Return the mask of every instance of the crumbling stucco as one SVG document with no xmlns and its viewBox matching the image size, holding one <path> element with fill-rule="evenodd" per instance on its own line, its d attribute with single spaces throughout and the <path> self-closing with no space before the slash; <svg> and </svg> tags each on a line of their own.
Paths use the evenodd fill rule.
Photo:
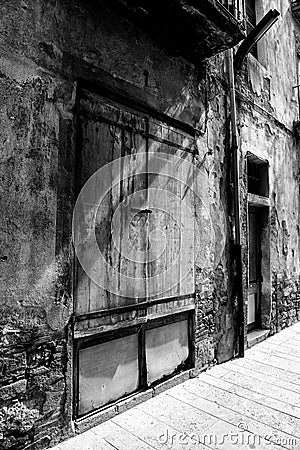
<svg viewBox="0 0 300 450">
<path fill-rule="evenodd" d="M 212 190 L 210 212 L 214 220 L 215 243 L 212 270 L 206 272 L 200 267 L 195 267 L 195 368 L 200 370 L 233 357 L 237 351 L 238 326 L 233 241 L 232 153 L 230 146 L 230 114 L 226 54 L 193 64 L 182 56 L 174 56 L 108 1 L 41 1 L 11 0 L 0 5 L 0 133 L 1 151 L 0 183 L 1 187 L 0 248 L 1 279 L 0 352 L 0 447 L 20 449 L 27 445 L 28 450 L 50 446 L 73 433 L 73 358 L 72 323 L 73 305 L 72 284 L 74 256 L 71 241 L 71 220 L 76 195 L 77 89 L 83 80 L 91 91 L 100 86 L 135 107 L 136 103 L 146 105 L 149 111 L 177 121 L 194 134 L 195 160 L 206 173 Z M 264 311 L 263 326 L 275 332 L 299 319 L 299 255 L 300 251 L 299 212 L 299 145 L 294 138 L 293 123 L 298 113 L 298 105 L 285 55 L 289 55 L 294 28 L 287 1 L 276 3 L 284 18 L 260 44 L 261 63 L 251 56 L 237 79 L 240 157 L 244 294 L 246 299 L 248 265 L 247 242 L 247 196 L 246 153 L 250 152 L 269 161 L 270 204 L 269 209 L 269 235 L 270 261 L 269 273 L 270 287 L 266 286 L 265 294 L 270 300 Z M 296 52 L 292 52 L 291 64 L 296 68 Z M 272 2 L 266 1 L 263 8 L 267 11 Z"/>
</svg>

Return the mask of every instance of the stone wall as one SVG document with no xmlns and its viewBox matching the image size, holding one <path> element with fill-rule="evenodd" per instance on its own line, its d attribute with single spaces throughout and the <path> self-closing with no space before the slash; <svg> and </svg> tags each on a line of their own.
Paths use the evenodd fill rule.
<svg viewBox="0 0 300 450">
<path fill-rule="evenodd" d="M 208 173 L 211 179 L 219 180 L 219 184 L 216 186 L 215 203 L 211 205 L 212 217 L 214 208 L 219 211 L 220 217 L 216 222 L 215 237 L 216 235 L 215 263 L 211 271 L 204 271 L 196 267 L 196 299 L 197 303 L 195 336 L 196 342 L 196 366 L 201 370 L 211 365 L 225 361 L 231 358 L 236 354 L 238 333 L 237 320 L 237 302 L 234 284 L 235 269 L 233 247 L 233 208 L 232 169 L 232 156 L 230 146 L 230 122 L 229 87 L 227 83 L 227 56 L 223 54 L 210 59 L 206 66 L 207 117 L 205 134 L 197 139 L 200 157 L 206 149 L 207 153 L 203 164 L 204 170 Z M 224 236 L 224 246 L 220 260 L 217 260 L 218 246 L 222 241 Z"/>
<path fill-rule="evenodd" d="M 215 194 L 215 199 L 211 207 L 216 236 L 221 236 L 228 250 L 231 231 L 228 216 L 228 193 L 225 187 L 229 173 L 228 136 L 228 91 L 217 79 L 221 59 L 197 67 L 180 57 L 174 57 L 119 13 L 119 9 L 104 1 L 34 1 L 15 0 L 1 4 L 0 73 L 1 208 L 0 229 L 1 290 L 0 345 L 1 360 L 0 415 L 0 446 L 4 449 L 37 449 L 51 445 L 74 433 L 72 418 L 73 361 L 72 328 L 73 299 L 72 288 L 73 253 L 71 241 L 71 224 L 75 195 L 76 111 L 76 90 L 82 79 L 90 86 L 105 85 L 129 100 L 142 102 L 150 109 L 198 130 L 195 145 L 198 150 L 197 162 L 203 165 Z M 213 250 L 216 255 L 211 271 L 204 275 L 197 266 L 196 365 L 199 370 L 210 364 L 230 358 L 234 353 L 236 336 L 233 305 L 231 299 L 231 261 L 226 256 L 227 250 L 218 249 L 218 238 Z"/>
<path fill-rule="evenodd" d="M 39 73 L 36 65 L 21 58 L 8 60 L 2 52 L 0 89 L 1 101 L 1 186 L 3 190 L 1 196 L 1 309 L 0 367 L 1 375 L 0 440 L 2 448 L 23 448 L 35 439 L 46 445 L 50 440 L 50 435 L 56 435 L 61 426 L 59 417 L 64 408 L 66 389 L 66 336 L 63 328 L 67 320 L 70 301 L 56 296 L 56 282 L 60 274 L 59 260 L 55 258 L 57 170 L 59 127 L 59 115 L 52 98 L 55 83 L 49 75 Z M 43 429 L 43 417 L 47 419 L 47 430 Z M 63 311 L 58 324 L 55 316 Z"/>
<path fill-rule="evenodd" d="M 267 228 L 263 233 L 262 250 L 263 257 L 269 259 L 268 266 L 264 262 L 262 286 L 269 303 L 268 308 L 264 307 L 262 322 L 263 328 L 269 328 L 272 334 L 296 320 L 297 299 L 299 294 L 300 253 L 299 212 L 300 199 L 299 194 L 299 144 L 296 140 L 293 125 L 299 115 L 299 108 L 295 86 L 297 78 L 299 29 L 291 13 L 289 1 L 275 2 L 264 1 L 258 6 L 257 15 L 258 20 L 271 8 L 277 8 L 282 15 L 278 21 L 258 44 L 258 58 L 249 55 L 237 77 L 237 97 L 238 101 L 240 145 L 242 208 L 242 220 L 245 278 L 245 286 L 249 285 L 247 269 L 248 262 L 247 247 L 248 236 L 247 209 L 247 151 L 269 162 L 269 206 L 267 218 L 266 209 L 262 210 Z M 282 291 L 289 292 L 286 301 L 282 301 Z M 285 55 L 289 54 L 288 61 Z M 247 309 L 245 308 L 245 320 Z"/>
<path fill-rule="evenodd" d="M 213 199 L 208 211 L 213 220 L 215 238 L 210 268 L 196 267 L 195 357 L 197 371 L 234 357 L 237 349 L 237 307 L 234 282 L 232 175 L 232 155 L 230 149 L 230 114 L 225 54 L 218 56 L 196 66 L 179 56 L 173 56 L 128 19 L 122 16 L 119 9 L 106 1 L 41 1 L 12 0 L 1 5 L 0 24 L 2 31 L 0 42 L 0 105 L 1 179 L 0 256 L 1 271 L 0 340 L 0 447 L 6 449 L 36 449 L 45 447 L 73 434 L 73 355 L 72 328 L 73 298 L 72 287 L 73 255 L 71 239 L 71 220 L 75 200 L 76 132 L 76 94 L 82 79 L 91 90 L 100 85 L 131 102 L 142 102 L 148 109 L 195 129 L 195 161 L 207 175 Z M 245 169 L 246 151 L 253 151 L 270 161 L 270 224 L 271 268 L 274 273 L 271 330 L 291 324 L 298 316 L 299 288 L 299 154 L 292 127 L 297 108 L 297 99 L 290 89 L 290 72 L 286 69 L 283 54 L 277 54 L 274 47 L 274 59 L 267 55 L 268 70 L 250 56 L 247 68 L 238 80 L 242 191 L 243 271 L 245 286 L 247 282 L 247 231 Z M 270 33 L 269 44 L 279 48 L 279 41 L 285 43 L 287 55 L 288 40 L 293 36 L 291 16 L 287 13 L 278 38 Z M 278 76 L 284 73 L 281 83 Z"/>
<path fill-rule="evenodd" d="M 300 278 L 291 276 L 287 273 L 283 274 L 274 273 L 272 283 L 272 308 L 271 319 L 270 334 L 273 334 L 283 329 L 292 325 L 300 320 Z"/>
</svg>

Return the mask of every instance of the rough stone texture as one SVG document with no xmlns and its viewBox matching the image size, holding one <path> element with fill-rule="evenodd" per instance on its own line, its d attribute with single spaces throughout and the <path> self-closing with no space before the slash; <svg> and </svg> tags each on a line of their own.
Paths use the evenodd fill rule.
<svg viewBox="0 0 300 450">
<path fill-rule="evenodd" d="M 206 66 L 207 117 L 205 127 L 205 134 L 198 141 L 199 154 L 205 149 L 204 167 L 209 176 L 217 182 L 215 197 L 215 202 L 211 206 L 212 212 L 216 207 L 220 214 L 215 223 L 216 244 L 214 249 L 215 264 L 212 271 L 208 272 L 196 267 L 196 294 L 197 304 L 195 337 L 196 341 L 196 367 L 205 368 L 211 365 L 225 361 L 233 357 L 237 348 L 237 304 L 234 293 L 234 261 L 232 249 L 232 197 L 230 167 L 231 159 L 229 141 L 229 122 L 223 119 L 229 115 L 228 85 L 224 81 L 226 77 L 226 67 L 224 54 L 211 59 Z M 223 239 L 224 246 L 221 256 L 218 247 Z"/>
<path fill-rule="evenodd" d="M 273 289 L 272 296 L 272 302 L 271 325 L 270 330 L 272 334 L 292 325 L 296 322 L 300 320 L 300 281 L 299 277 L 288 277 L 287 275 L 275 273 L 273 277 L 272 288 Z"/>
</svg>

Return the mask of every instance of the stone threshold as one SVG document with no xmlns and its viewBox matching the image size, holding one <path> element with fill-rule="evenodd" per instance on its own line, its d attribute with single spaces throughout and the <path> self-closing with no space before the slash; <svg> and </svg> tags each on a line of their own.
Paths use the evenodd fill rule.
<svg viewBox="0 0 300 450">
<path fill-rule="evenodd" d="M 247 337 L 247 348 L 250 348 L 259 343 L 263 341 L 269 336 L 270 330 L 264 329 L 255 329 L 248 332 Z"/>
</svg>

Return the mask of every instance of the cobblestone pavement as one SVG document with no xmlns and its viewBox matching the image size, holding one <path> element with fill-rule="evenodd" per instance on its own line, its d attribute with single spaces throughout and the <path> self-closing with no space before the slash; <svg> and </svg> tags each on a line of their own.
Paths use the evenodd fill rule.
<svg viewBox="0 0 300 450">
<path fill-rule="evenodd" d="M 300 322 L 246 351 L 245 359 L 237 359 L 212 368 L 193 379 L 188 380 L 80 435 L 54 447 L 53 450 L 141 450 L 156 449 L 160 450 L 171 449 L 252 449 L 300 449 Z"/>
</svg>

